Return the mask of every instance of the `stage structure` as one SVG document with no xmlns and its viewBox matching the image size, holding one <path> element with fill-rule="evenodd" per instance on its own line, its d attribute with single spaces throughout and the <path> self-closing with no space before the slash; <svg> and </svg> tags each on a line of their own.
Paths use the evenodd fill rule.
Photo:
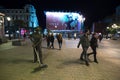
<svg viewBox="0 0 120 80">
<path fill-rule="evenodd" d="M 85 19 L 82 14 L 75 12 L 53 12 L 47 11 L 45 12 L 46 16 L 46 28 L 54 32 L 83 32 L 84 30 L 84 23 Z"/>
</svg>

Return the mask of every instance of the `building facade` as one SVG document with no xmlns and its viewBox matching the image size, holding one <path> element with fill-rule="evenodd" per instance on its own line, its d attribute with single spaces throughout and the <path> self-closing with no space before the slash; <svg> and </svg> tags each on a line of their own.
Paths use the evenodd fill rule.
<svg viewBox="0 0 120 80">
<path fill-rule="evenodd" d="M 0 38 L 3 38 L 4 36 L 4 18 L 5 14 L 1 13 L 0 14 Z"/>
<path fill-rule="evenodd" d="M 32 5 L 26 4 L 28 5 L 25 5 L 23 9 L 2 9 L 4 8 L 0 9 L 0 12 L 5 14 L 5 20 L 4 25 L 6 26 L 10 25 L 8 26 L 13 26 L 13 21 L 17 20 L 21 20 L 25 22 L 27 27 L 38 27 L 39 25 L 38 24 L 38 20 L 36 14 L 36 10 L 33 5 Z M 6 17 L 10 17 L 11 19 L 12 20 L 8 22 Z M 16 27 L 18 27 L 17 25 Z"/>
</svg>

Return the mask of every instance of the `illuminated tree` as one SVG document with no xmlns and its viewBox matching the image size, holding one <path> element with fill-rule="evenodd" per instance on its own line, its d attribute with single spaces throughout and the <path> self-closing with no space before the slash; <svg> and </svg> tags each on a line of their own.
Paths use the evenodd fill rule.
<svg viewBox="0 0 120 80">
<path fill-rule="evenodd" d="M 117 32 L 115 28 L 110 27 L 108 30 L 109 30 L 109 33 L 114 34 Z"/>
</svg>

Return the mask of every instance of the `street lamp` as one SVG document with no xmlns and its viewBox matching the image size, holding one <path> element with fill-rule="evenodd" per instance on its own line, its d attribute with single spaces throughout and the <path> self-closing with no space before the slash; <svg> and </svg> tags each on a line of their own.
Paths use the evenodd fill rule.
<svg viewBox="0 0 120 80">
<path fill-rule="evenodd" d="M 10 29 L 10 24 L 11 18 L 9 17 L 7 17 L 8 24 L 8 28 L 9 32 L 8 31 L 9 35 L 9 40 L 11 40 Z"/>
<path fill-rule="evenodd" d="M 109 27 L 106 28 L 109 29 Z"/>
<path fill-rule="evenodd" d="M 108 35 L 110 31 L 109 32 L 110 27 L 106 27 L 106 39 L 108 39 Z"/>
</svg>

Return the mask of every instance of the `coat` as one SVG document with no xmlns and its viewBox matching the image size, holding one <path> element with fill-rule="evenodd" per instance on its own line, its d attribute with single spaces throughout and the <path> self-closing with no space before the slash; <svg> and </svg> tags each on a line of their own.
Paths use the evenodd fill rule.
<svg viewBox="0 0 120 80">
<path fill-rule="evenodd" d="M 80 40 L 77 47 L 81 46 L 79 45 L 81 44 L 83 48 L 88 48 L 90 46 L 90 42 L 88 38 L 88 36 L 84 35 L 80 38 Z"/>
</svg>

